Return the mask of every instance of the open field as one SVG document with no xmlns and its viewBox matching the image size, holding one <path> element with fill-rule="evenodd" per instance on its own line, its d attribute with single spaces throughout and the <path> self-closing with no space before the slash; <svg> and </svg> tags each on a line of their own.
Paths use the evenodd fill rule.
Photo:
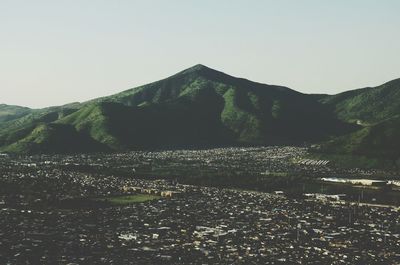
<svg viewBox="0 0 400 265">
<path fill-rule="evenodd" d="M 117 196 L 102 198 L 98 198 L 94 199 L 97 201 L 104 202 L 114 205 L 126 205 L 134 203 L 140 203 L 155 200 L 161 198 L 161 197 L 156 195 L 140 194 L 135 194 L 137 195 Z"/>
</svg>

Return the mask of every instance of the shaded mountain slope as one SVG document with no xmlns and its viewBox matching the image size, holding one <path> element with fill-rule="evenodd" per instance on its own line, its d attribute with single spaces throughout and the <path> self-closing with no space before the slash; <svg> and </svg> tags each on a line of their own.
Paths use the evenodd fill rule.
<svg viewBox="0 0 400 265">
<path fill-rule="evenodd" d="M 400 158 L 400 116 L 398 116 L 374 125 L 367 126 L 351 134 L 339 137 L 336 138 L 323 144 L 320 151 L 327 153 L 340 154 L 347 154 L 394 159 Z"/>
<path fill-rule="evenodd" d="M 60 108 L 43 109 L 39 110 L 33 110 L 29 113 L 19 118 L 4 122 L 0 123 L 0 146 L 6 146 L 11 144 L 27 136 L 35 128 L 40 124 L 45 123 L 49 123 L 53 122 L 62 117 L 70 114 L 76 110 L 70 109 L 65 109 L 60 107 Z"/>
<path fill-rule="evenodd" d="M 261 84 L 244 79 L 230 76 L 201 65 L 196 65 L 169 78 L 147 85 L 129 90 L 100 100 L 116 102 L 129 106 L 135 106 L 150 108 L 155 105 L 163 106 L 170 105 L 178 105 L 199 103 L 199 111 L 203 111 L 208 107 L 213 106 L 214 114 L 221 121 L 222 125 L 232 133 L 237 141 L 248 143 L 261 143 L 296 142 L 320 138 L 328 135 L 342 132 L 345 126 L 336 120 L 326 107 L 310 97 L 285 87 Z"/>
<path fill-rule="evenodd" d="M 27 136 L 8 146 L 3 150 L 7 152 L 22 153 L 32 154 L 35 153 L 71 153 L 108 151 L 107 147 L 95 141 L 86 135 L 77 132 L 73 126 L 57 124 L 47 124 L 43 123 L 34 128 Z"/>
<path fill-rule="evenodd" d="M 379 86 L 353 90 L 330 96 L 314 95 L 322 103 L 330 107 L 335 112 L 338 117 L 344 121 L 361 124 L 363 126 L 357 131 L 331 140 L 322 144 L 320 152 L 335 154 L 345 154 L 396 159 L 400 158 L 400 79 L 396 79 Z"/>
</svg>

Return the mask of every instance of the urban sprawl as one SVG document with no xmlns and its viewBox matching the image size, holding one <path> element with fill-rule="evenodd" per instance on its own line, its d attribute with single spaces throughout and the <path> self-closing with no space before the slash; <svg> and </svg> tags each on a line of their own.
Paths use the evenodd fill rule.
<svg viewBox="0 0 400 265">
<path fill-rule="evenodd" d="M 257 148 L 224 148 L 208 150 L 188 150 L 136 152 L 113 154 L 30 156 L 19 157 L 4 155 L 0 156 L 0 264 L 263 264 L 400 264 L 400 220 L 398 180 L 398 173 L 375 170 L 337 168 L 328 161 L 305 158 L 308 150 L 298 147 L 261 147 Z M 379 194 L 390 194 L 391 203 L 379 203 Z M 126 203 L 121 199 L 136 197 L 145 200 Z M 282 183 L 274 183 L 275 179 L 285 179 Z M 249 187 L 236 186 L 247 182 Z M 331 193 L 337 189 L 343 192 Z"/>
</svg>

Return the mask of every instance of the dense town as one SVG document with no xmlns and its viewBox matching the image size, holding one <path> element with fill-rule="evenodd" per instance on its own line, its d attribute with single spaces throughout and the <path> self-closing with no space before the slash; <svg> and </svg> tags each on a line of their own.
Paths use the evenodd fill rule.
<svg viewBox="0 0 400 265">
<path fill-rule="evenodd" d="M 184 183 L 188 179 L 180 178 L 180 174 L 191 174 L 195 176 L 209 175 L 215 177 L 234 174 L 238 176 L 256 177 L 272 175 L 278 177 L 294 174 L 315 174 L 319 176 L 346 175 L 364 177 L 380 175 L 386 173 L 378 170 L 348 169 L 337 169 L 328 162 L 303 158 L 306 152 L 305 148 L 289 147 L 268 147 L 264 148 L 233 148 L 206 150 L 185 150 L 63 156 L 12 157 L 4 155 L 0 158 L 0 226 L 0 264 L 276 264 L 400 264 L 400 204 L 384 205 L 345 200 L 332 194 L 304 193 L 299 196 L 291 196 L 280 190 L 265 192 L 228 187 L 216 187 Z M 106 203 L 106 198 L 117 198 L 136 195 L 149 196 L 147 201 L 114 204 Z M 387 176 L 394 180 L 397 172 L 388 172 Z"/>
</svg>

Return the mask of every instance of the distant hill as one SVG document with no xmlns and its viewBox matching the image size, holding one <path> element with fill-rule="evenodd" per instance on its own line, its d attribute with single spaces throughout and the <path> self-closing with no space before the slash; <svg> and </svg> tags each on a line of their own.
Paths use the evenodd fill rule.
<svg viewBox="0 0 400 265">
<path fill-rule="evenodd" d="M 108 97 L 104 97 L 80 104 L 74 104 L 40 110 L 11 121 L 0 123 L 0 145 L 3 151 L 28 153 L 47 152 L 55 153 L 62 152 L 88 152 L 102 150 L 124 150 L 154 148 L 205 147 L 228 145 L 255 145 L 300 144 L 324 140 L 331 136 L 341 135 L 353 131 L 355 127 L 339 120 L 331 110 L 331 105 L 319 102 L 318 98 L 297 92 L 285 87 L 261 84 L 244 79 L 230 76 L 202 65 L 197 65 L 170 77 L 150 84 L 128 90 Z M 79 148 L 71 148 L 78 144 Z"/>
<path fill-rule="evenodd" d="M 50 123 L 51 124 L 42 123 L 35 127 L 29 134 L 15 142 L 3 148 L 3 151 L 15 153 L 29 154 L 42 153 L 76 153 L 92 151 L 108 151 L 109 149 L 105 146 L 95 141 L 91 138 L 84 134 L 77 132 L 73 126 Z"/>
<path fill-rule="evenodd" d="M 30 113 L 32 110 L 28 108 L 24 107 L 7 105 L 5 104 L 0 104 L 0 122 L 4 122 L 17 119 L 26 115 Z"/>
<path fill-rule="evenodd" d="M 400 117 L 396 117 L 376 124 L 367 126 L 357 131 L 350 134 L 335 138 L 322 144 L 322 148 L 320 151 L 327 153 L 338 154 L 344 154 L 359 155 L 391 159 L 400 159 Z"/>
<path fill-rule="evenodd" d="M 374 124 L 394 117 L 400 114 L 400 79 L 396 79 L 379 86 L 353 90 L 330 96 L 322 96 L 319 100 L 333 109 L 340 119 L 351 122 L 358 122 L 362 124 Z"/>
<path fill-rule="evenodd" d="M 5 149 L 7 146 L 15 143 L 29 135 L 37 126 L 44 123 L 47 124 L 54 122 L 60 118 L 73 112 L 77 110 L 60 107 L 54 107 L 52 108 L 41 109 L 35 110 L 31 110 L 20 117 L 15 117 L 7 121 L 0 122 L 0 145 L 1 149 Z M 22 151 L 22 148 L 17 149 Z"/>
<path fill-rule="evenodd" d="M 374 157 L 383 157 L 395 159 L 400 159 L 400 79 L 396 79 L 377 87 L 371 87 L 349 91 L 331 96 L 319 96 L 319 101 L 327 105 L 336 113 L 338 117 L 344 121 L 361 124 L 363 126 L 357 131 L 331 140 L 322 144 L 322 148 L 320 151 L 328 153 L 341 154 L 364 155 Z"/>
</svg>

